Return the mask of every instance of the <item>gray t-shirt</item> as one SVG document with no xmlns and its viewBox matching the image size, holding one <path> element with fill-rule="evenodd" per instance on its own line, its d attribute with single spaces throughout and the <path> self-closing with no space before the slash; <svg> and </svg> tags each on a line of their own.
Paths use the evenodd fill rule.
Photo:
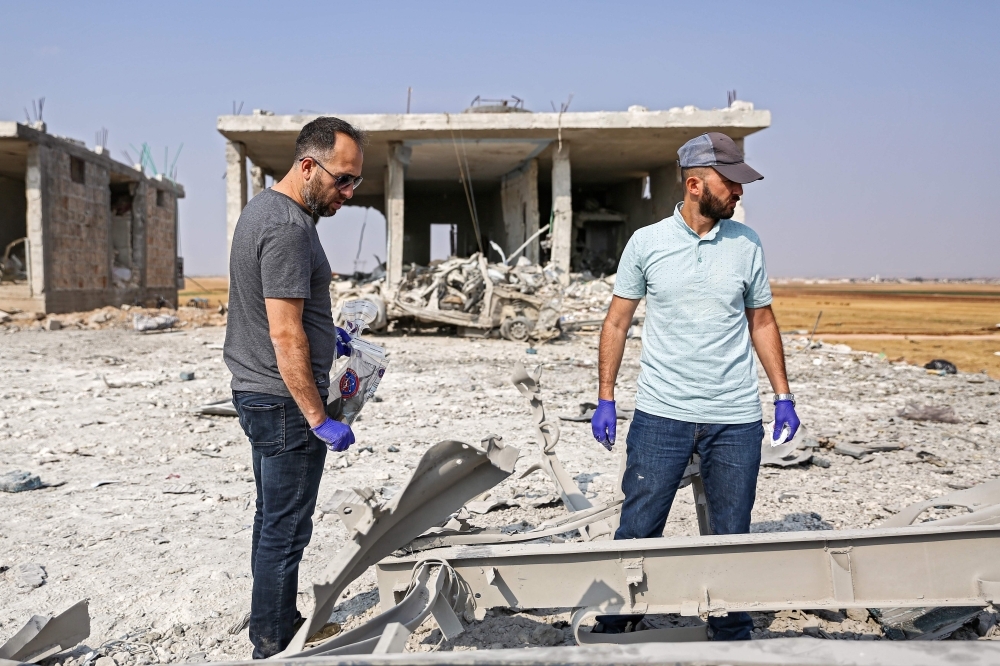
<svg viewBox="0 0 1000 666">
<path fill-rule="evenodd" d="M 332 317 L 330 291 L 331 269 L 317 233 L 314 219 L 308 211 L 283 194 L 267 189 L 253 198 L 244 209 L 235 228 L 230 255 L 230 283 L 228 323 L 223 357 L 233 376 L 231 386 L 234 391 L 245 391 L 292 397 L 280 375 L 270 336 L 264 298 L 304 298 L 303 325 L 309 343 L 312 371 L 321 396 L 327 396 L 330 383 L 329 375 L 335 355 L 335 330 Z"/>
</svg>

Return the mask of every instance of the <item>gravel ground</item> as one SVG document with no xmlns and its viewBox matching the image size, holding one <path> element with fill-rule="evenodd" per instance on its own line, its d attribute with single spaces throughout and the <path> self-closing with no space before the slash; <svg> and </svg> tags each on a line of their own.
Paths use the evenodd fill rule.
<svg viewBox="0 0 1000 666">
<path fill-rule="evenodd" d="M 249 447 L 235 419 L 194 415 L 197 405 L 227 397 L 229 375 L 220 357 L 224 328 L 191 326 L 184 331 L 143 335 L 124 330 L 13 331 L 0 337 L 0 473 L 19 469 L 38 474 L 49 487 L 0 497 L 0 640 L 11 636 L 33 614 L 52 614 L 88 597 L 93 620 L 90 640 L 57 662 L 81 665 L 92 648 L 109 659 L 98 666 L 244 658 L 251 652 L 246 632 L 228 632 L 247 612 L 250 596 L 249 552 L 253 489 Z M 818 451 L 830 467 L 762 468 L 752 531 L 794 531 L 875 526 L 905 505 L 1000 477 L 1000 383 L 983 375 L 929 375 L 925 370 L 836 346 L 800 351 L 805 341 L 788 339 L 790 380 L 808 433 L 829 449 Z M 369 404 L 355 429 L 358 442 L 346 455 L 329 454 L 319 503 L 340 487 L 369 486 L 389 495 L 404 483 L 423 451 L 433 442 L 451 438 L 476 443 L 492 432 L 525 451 L 519 469 L 528 466 L 538 445 L 525 400 L 508 381 L 515 361 L 543 363 L 542 394 L 550 414 L 577 413 L 579 403 L 596 398 L 596 335 L 582 333 L 526 353 L 526 346 L 498 340 L 396 334 L 378 337 L 392 357 L 378 394 L 382 402 Z M 572 644 L 565 611 L 542 609 L 532 613 L 493 612 L 448 644 L 430 620 L 409 639 L 412 651 Z M 593 501 L 612 498 L 619 461 L 590 438 L 589 424 L 564 422 L 558 451 L 563 464 Z M 882 637 L 878 625 L 864 613 L 792 612 L 756 614 L 757 637 L 809 634 L 872 639 Z M 300 570 L 300 587 L 305 591 L 345 542 L 347 532 L 334 515 L 317 513 L 313 538 Z M 333 619 L 352 627 L 377 612 L 372 570 L 350 586 Z M 566 512 L 560 503 L 539 508 L 509 508 L 474 517 L 477 525 L 529 527 Z M 509 480 L 496 489 L 496 496 L 535 501 L 555 491 L 540 472 L 524 480 Z M 680 491 L 664 534 L 687 535 L 698 532 L 690 491 Z M 954 407 L 960 423 L 914 422 L 896 415 L 908 403 Z M 631 407 L 641 342 L 630 340 L 620 378 L 619 402 Z M 997 636 L 996 614 L 984 613 L 952 637 Z M 831 447 L 844 444 L 901 445 L 902 449 L 855 458 L 837 454 Z M 40 565 L 45 581 L 35 588 L 19 570 L 22 564 Z M 765 379 L 761 388 L 767 422 L 771 395 Z M 310 595 L 302 591 L 299 609 L 311 609 Z M 194 381 L 180 381 L 180 373 L 194 371 Z"/>
</svg>

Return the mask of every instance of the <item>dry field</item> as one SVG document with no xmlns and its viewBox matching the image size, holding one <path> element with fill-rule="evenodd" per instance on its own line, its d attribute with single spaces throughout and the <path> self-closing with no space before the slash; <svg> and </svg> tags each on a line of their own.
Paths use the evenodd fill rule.
<svg viewBox="0 0 1000 666">
<path fill-rule="evenodd" d="M 228 278 L 224 276 L 200 276 L 196 277 L 185 277 L 185 285 L 178 295 L 179 305 L 186 305 L 192 298 L 204 298 L 208 300 L 211 307 L 216 307 L 221 303 L 228 302 Z"/>
<path fill-rule="evenodd" d="M 910 363 L 922 365 L 931 359 L 942 358 L 952 361 L 963 372 L 987 372 L 996 379 L 1000 376 L 1000 329 L 1000 284 L 938 283 L 837 283 L 819 284 L 802 281 L 778 281 L 772 285 L 775 311 L 783 331 L 811 331 L 819 313 L 823 312 L 816 334 L 816 339 L 832 343 L 845 343 L 856 349 L 886 354 L 890 359 L 904 359 Z"/>
<path fill-rule="evenodd" d="M 902 359 L 920 366 L 932 359 L 943 358 L 951 361 L 963 372 L 985 371 L 995 378 L 1000 377 L 1000 330 L 1000 283 L 984 284 L 923 282 L 917 283 L 835 283 L 819 284 L 808 281 L 776 281 L 772 286 L 775 298 L 774 307 L 783 331 L 812 330 L 819 312 L 823 312 L 815 338 L 832 343 L 845 343 L 856 349 L 886 354 L 890 359 Z M 228 300 L 228 282 L 224 276 L 202 276 L 187 279 L 178 301 L 184 306 L 193 298 L 206 298 L 212 308 Z"/>
</svg>

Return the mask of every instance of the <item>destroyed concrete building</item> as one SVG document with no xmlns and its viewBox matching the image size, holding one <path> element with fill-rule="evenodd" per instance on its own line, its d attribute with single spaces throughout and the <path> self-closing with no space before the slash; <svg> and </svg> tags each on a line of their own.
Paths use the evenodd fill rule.
<svg viewBox="0 0 1000 666">
<path fill-rule="evenodd" d="M 150 178 L 142 170 L 112 159 L 103 145 L 89 150 L 83 142 L 47 133 L 44 123 L 23 124 L 0 120 L 0 309 L 55 313 L 88 310 L 105 306 L 176 304 L 179 279 L 177 199 L 184 197 L 184 188 L 162 175 Z"/>
<path fill-rule="evenodd" d="M 742 145 L 745 137 L 770 125 L 770 111 L 755 110 L 750 102 L 735 101 L 725 109 L 701 110 L 691 106 L 655 112 L 634 105 L 626 111 L 531 113 L 512 105 L 474 106 L 463 113 L 343 115 L 343 119 L 369 132 L 370 143 L 365 152 L 364 182 L 350 204 L 375 208 L 386 217 L 388 287 L 394 287 L 402 278 L 404 264 L 429 264 L 432 225 L 447 225 L 451 235 L 453 255 L 466 257 L 482 248 L 494 262 L 501 257 L 489 248 L 492 240 L 508 255 L 541 230 L 546 230 L 529 243 L 524 256 L 535 262 L 551 261 L 564 271 L 589 269 L 594 273 L 613 273 L 629 236 L 637 229 L 668 216 L 682 196 L 676 150 L 689 139 L 708 131 L 724 131 Z M 264 189 L 267 175 L 279 180 L 292 165 L 296 135 L 315 115 L 277 115 L 256 109 L 252 115 L 221 116 L 216 127 L 227 140 L 227 224 L 229 240 L 247 199 L 247 157 L 251 162 L 252 195 Z"/>
</svg>

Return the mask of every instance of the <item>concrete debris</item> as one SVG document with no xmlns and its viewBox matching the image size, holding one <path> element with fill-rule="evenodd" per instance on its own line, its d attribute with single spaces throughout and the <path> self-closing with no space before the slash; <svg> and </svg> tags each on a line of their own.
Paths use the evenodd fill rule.
<svg viewBox="0 0 1000 666">
<path fill-rule="evenodd" d="M 5 522 L 0 528 L 0 550 L 21 555 L 6 565 L 35 560 L 49 570 L 48 584 L 28 594 L 14 594 L 13 568 L 0 578 L 9 588 L 5 617 L 30 617 L 50 593 L 68 599 L 89 597 L 105 611 L 93 618 L 94 645 L 140 631 L 132 641 L 158 631 L 154 655 L 115 647 L 104 656 L 127 653 L 117 666 L 137 666 L 143 660 L 175 663 L 202 652 L 212 661 L 235 661 L 248 655 L 247 632 L 232 636 L 226 630 L 245 614 L 251 578 L 243 565 L 250 543 L 253 490 L 250 449 L 236 419 L 192 413 L 208 402 L 232 406 L 226 367 L 221 361 L 222 328 L 179 327 L 185 334 L 138 336 L 126 328 L 132 310 L 116 309 L 100 331 L 67 323 L 70 334 L 26 330 L 40 322 L 33 317 L 13 321 L 22 332 L 2 337 L 6 373 L 0 403 L 0 445 L 7 454 L 4 470 L 28 470 L 68 482 L 61 490 L 1 495 Z M 858 352 L 840 353 L 824 347 L 793 354 L 806 340 L 785 336 L 790 380 L 807 415 L 806 424 L 819 445 L 810 464 L 760 469 L 753 533 L 872 528 L 916 502 L 934 502 L 917 520 L 986 516 L 961 507 L 938 509 L 940 497 L 1000 476 L 995 444 L 1000 440 L 1000 420 L 994 417 L 1000 382 L 984 374 L 930 375 L 922 368 Z M 526 348 L 501 340 L 411 335 L 401 331 L 380 339 L 392 353 L 394 370 L 354 427 L 359 443 L 343 458 L 350 466 L 338 471 L 328 457 L 320 496 L 328 498 L 333 486 L 374 488 L 380 503 L 388 498 L 381 486 L 402 486 L 431 444 L 458 433 L 466 439 L 496 430 L 529 454 L 505 481 L 491 489 L 496 497 L 521 501 L 558 493 L 546 473 L 517 478 L 539 456 L 536 424 L 525 411 L 527 399 L 512 389 L 507 376 Z M 570 479 L 597 510 L 614 504 L 619 460 L 594 443 L 588 424 L 559 421 L 555 414 L 575 414 L 595 384 L 596 326 L 541 346 L 530 360 L 543 366 L 545 414 L 562 428 L 556 451 Z M 567 610 L 497 609 L 424 657 L 447 660 L 447 650 L 532 647 L 531 658 L 545 650 L 530 641 L 537 624 L 559 625 L 566 646 L 574 643 Z M 534 543 L 579 542 L 574 523 L 591 517 L 561 505 L 505 507 L 463 518 L 469 527 L 454 539 L 476 539 L 475 530 Z M 306 549 L 300 581 L 325 581 L 322 571 L 351 538 L 335 510 L 314 515 L 313 547 Z M 337 601 L 338 621 L 349 631 L 379 612 L 375 579 L 371 571 L 356 578 Z M 863 620 L 821 620 L 813 608 L 802 615 L 839 641 L 807 641 L 811 657 L 829 643 L 853 643 L 883 637 L 883 630 L 862 608 Z M 677 493 L 664 534 L 667 538 L 698 535 L 696 505 L 689 490 Z M 953 405 L 963 424 L 909 421 L 895 414 L 907 402 Z M 793 620 L 755 612 L 755 639 L 807 635 Z M 641 345 L 629 341 L 623 361 L 620 403 L 630 405 Z M 442 637 L 430 618 L 408 640 L 409 653 L 435 649 Z M 840 442 L 895 447 L 856 458 L 833 453 Z M 153 387 L 138 384 L 109 390 L 99 375 L 118 380 L 163 379 Z M 163 495 L 164 486 L 190 482 L 204 493 Z M 772 419 L 767 379 L 761 374 L 764 421 Z M 197 370 L 198 382 L 176 382 L 180 370 Z M 91 483 L 102 478 L 128 481 L 91 490 Z M 918 451 L 934 452 L 947 466 L 934 465 Z M 19 628 L 5 618 L 0 641 Z M 116 564 L 96 569 L 85 565 L 95 558 Z M 976 620 L 951 635 L 967 639 Z M 619 420 L 619 439 L 624 443 L 630 423 Z M 659 645 L 657 655 L 671 654 L 676 645 Z M 827 457 L 829 468 L 818 468 L 818 456 Z M 218 459 L 201 455 L 213 445 Z M 182 323 L 196 321 L 180 309 Z M 39 459 L 59 459 L 39 469 Z M 231 578 L 208 574 L 227 569 Z M 195 539 L 198 548 L 177 548 Z"/>
<path fill-rule="evenodd" d="M 909 420 L 920 421 L 930 421 L 946 423 L 957 423 L 961 422 L 953 407 L 946 405 L 942 406 L 926 405 L 921 405 L 915 402 L 907 402 L 906 406 L 897 412 L 898 415 Z"/>
<path fill-rule="evenodd" d="M 551 339 L 560 335 L 558 328 L 561 301 L 558 277 L 554 269 L 545 269 L 526 261 L 512 267 L 501 264 L 488 264 L 485 258 L 476 253 L 467 259 L 454 258 L 425 267 L 413 265 L 406 272 L 389 306 L 390 318 L 409 316 L 426 323 L 452 324 L 463 329 L 496 331 L 505 339 L 518 341 Z"/>
<path fill-rule="evenodd" d="M 14 580 L 16 587 L 26 591 L 40 587 L 44 584 L 47 578 L 47 573 L 41 565 L 32 562 L 28 562 L 17 565 L 14 569 L 15 578 Z"/>
<path fill-rule="evenodd" d="M 14 493 L 37 489 L 44 487 L 40 477 L 25 471 L 17 470 L 0 475 L 0 491 Z"/>
<path fill-rule="evenodd" d="M 90 636 L 90 621 L 88 601 L 84 599 L 55 617 L 33 616 L 24 627 L 0 647 L 0 661 L 7 660 L 17 663 L 36 663 L 72 647 Z"/>
<path fill-rule="evenodd" d="M 973 620 L 977 620 L 983 608 L 982 606 L 959 606 L 955 607 L 871 609 L 872 615 L 881 626 L 886 637 L 892 640 L 938 640 L 948 635 Z"/>
<path fill-rule="evenodd" d="M 615 275 L 596 277 L 588 271 L 567 274 L 554 265 L 538 266 L 522 256 L 513 264 L 489 263 L 476 252 L 468 258 L 456 258 L 433 262 L 429 266 L 409 265 L 398 288 L 391 291 L 385 286 L 384 272 L 332 282 L 331 291 L 340 308 L 348 300 L 362 298 L 377 303 L 384 316 L 381 323 L 371 325 L 374 331 L 383 330 L 389 321 L 398 321 L 402 324 L 446 325 L 455 326 L 460 334 L 470 336 L 498 336 L 515 341 L 555 339 L 567 331 L 599 330 L 612 296 Z M 634 319 L 629 339 L 641 337 L 644 304 L 640 304 L 640 312 Z"/>
<path fill-rule="evenodd" d="M 179 318 L 173 315 L 167 314 L 160 315 L 153 317 L 145 316 L 147 315 L 136 314 L 133 318 L 133 329 L 140 332 L 163 330 L 172 328 L 180 322 Z"/>
</svg>

